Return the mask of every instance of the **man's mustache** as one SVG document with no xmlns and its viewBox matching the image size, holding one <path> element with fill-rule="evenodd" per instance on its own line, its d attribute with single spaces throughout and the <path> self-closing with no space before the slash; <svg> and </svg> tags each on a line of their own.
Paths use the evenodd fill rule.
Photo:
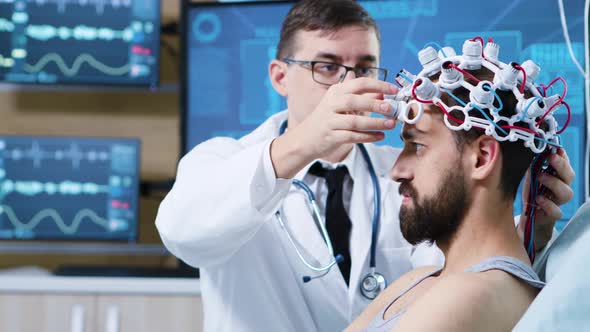
<svg viewBox="0 0 590 332">
<path fill-rule="evenodd" d="M 399 187 L 399 191 L 400 195 L 407 196 L 408 196 L 415 199 L 417 196 L 417 192 L 415 188 L 408 182 L 402 182 Z"/>
</svg>

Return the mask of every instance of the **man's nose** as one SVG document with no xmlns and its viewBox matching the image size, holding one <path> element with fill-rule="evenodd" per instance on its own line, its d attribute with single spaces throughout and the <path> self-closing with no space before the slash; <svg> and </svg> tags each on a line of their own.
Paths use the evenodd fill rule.
<svg viewBox="0 0 590 332">
<path fill-rule="evenodd" d="M 407 162 L 403 156 L 400 156 L 391 169 L 389 174 L 391 179 L 397 182 L 405 181 L 411 181 L 413 178 L 413 173 Z"/>
<path fill-rule="evenodd" d="M 355 74 L 354 70 L 347 70 L 347 71 L 341 78 L 341 82 L 344 82 L 346 80 L 355 79 L 356 77 L 356 72 Z"/>
</svg>

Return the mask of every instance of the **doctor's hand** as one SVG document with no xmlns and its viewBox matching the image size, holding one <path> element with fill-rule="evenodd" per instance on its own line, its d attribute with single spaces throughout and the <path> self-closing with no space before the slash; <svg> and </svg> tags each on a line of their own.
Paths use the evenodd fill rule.
<svg viewBox="0 0 590 332">
<path fill-rule="evenodd" d="M 573 197 L 573 191 L 570 186 L 574 179 L 575 174 L 565 150 L 560 148 L 557 154 L 550 155 L 549 160 L 550 164 L 556 171 L 555 176 L 548 173 L 543 173 L 539 178 L 540 183 L 549 189 L 543 195 L 539 195 L 533 204 L 539 207 L 537 213 L 535 220 L 534 239 L 535 248 L 538 251 L 545 247 L 548 242 L 551 238 L 553 229 L 556 221 L 562 217 L 562 212 L 560 206 L 570 201 Z M 530 169 L 526 174 L 522 192 L 523 202 L 523 207 L 527 207 L 527 201 L 530 183 Z M 528 217 L 521 214 L 517 232 L 522 240 L 524 236 L 525 225 Z"/>
<path fill-rule="evenodd" d="M 273 141 L 271 148 L 271 157 L 277 178 L 291 178 L 306 165 L 316 159 L 322 158 L 346 144 L 375 142 L 384 139 L 383 131 L 392 129 L 395 125 L 395 120 L 388 118 L 382 118 L 370 117 L 368 113 L 374 113 L 386 115 L 391 111 L 391 105 L 381 99 L 383 94 L 397 94 L 397 87 L 387 82 L 369 78 L 356 78 L 330 86 L 318 105 L 301 123 L 289 127 L 288 131 Z"/>
</svg>

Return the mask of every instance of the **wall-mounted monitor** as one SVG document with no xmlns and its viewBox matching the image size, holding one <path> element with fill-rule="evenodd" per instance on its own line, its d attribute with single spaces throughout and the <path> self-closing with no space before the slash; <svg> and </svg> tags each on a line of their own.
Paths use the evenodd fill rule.
<svg viewBox="0 0 590 332">
<path fill-rule="evenodd" d="M 0 240 L 26 241 L 31 240 L 40 240 L 69 241 L 73 240 L 135 242 L 138 235 L 139 165 L 140 145 L 138 139 L 111 138 L 51 137 L 24 136 L 0 136 Z"/>
<path fill-rule="evenodd" d="M 96 85 L 119 85 L 157 87 L 159 78 L 160 20 L 160 0 L 81 0 L 77 1 L 59 0 L 0 0 L 0 81 L 14 83 Z"/>
</svg>

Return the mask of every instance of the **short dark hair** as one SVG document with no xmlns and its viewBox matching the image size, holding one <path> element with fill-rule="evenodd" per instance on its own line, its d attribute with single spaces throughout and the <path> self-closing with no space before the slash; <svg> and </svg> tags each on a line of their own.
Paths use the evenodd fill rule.
<svg viewBox="0 0 590 332">
<path fill-rule="evenodd" d="M 281 59 L 291 56 L 295 51 L 295 36 L 298 31 L 315 31 L 320 30 L 329 33 L 334 32 L 341 28 L 351 26 L 360 26 L 368 29 L 373 28 L 380 42 L 380 33 L 375 21 L 363 7 L 353 0 L 302 0 L 293 6 L 286 17 L 282 25 L 276 56 L 277 59 Z"/>
<path fill-rule="evenodd" d="M 520 183 L 532 161 L 535 154 L 528 148 L 524 146 L 524 142 L 520 140 L 514 142 L 506 141 L 499 142 L 502 155 L 500 190 L 506 199 L 514 199 Z M 463 130 L 455 131 L 451 131 L 457 145 L 458 150 L 462 152 L 466 144 L 472 143 L 479 137 L 484 134 L 484 131 L 478 128 L 473 128 L 468 131 Z M 503 107 L 498 115 L 510 118 L 516 111 L 517 100 L 512 91 L 505 91 L 496 89 L 495 92 L 503 103 Z M 494 73 L 486 68 L 481 69 L 468 72 L 480 80 L 493 82 Z M 453 94 L 465 103 L 469 103 L 469 90 L 461 87 L 452 91 Z M 457 101 L 444 92 L 440 99 L 448 106 L 451 107 L 459 105 Z M 480 111 L 474 109 L 469 112 L 469 116 L 484 118 Z M 463 119 L 458 112 L 453 112 L 452 116 L 459 119 Z M 528 90 L 524 92 L 526 98 L 530 98 L 532 95 Z M 526 126 L 525 122 L 516 122 L 515 126 Z M 481 109 L 486 113 L 488 117 L 491 117 L 489 109 Z M 499 105 L 496 99 L 493 106 L 498 107 Z M 499 125 L 506 125 L 506 123 L 499 123 Z M 450 118 L 449 122 L 454 123 Z M 499 135 L 503 134 L 499 131 Z"/>
</svg>

